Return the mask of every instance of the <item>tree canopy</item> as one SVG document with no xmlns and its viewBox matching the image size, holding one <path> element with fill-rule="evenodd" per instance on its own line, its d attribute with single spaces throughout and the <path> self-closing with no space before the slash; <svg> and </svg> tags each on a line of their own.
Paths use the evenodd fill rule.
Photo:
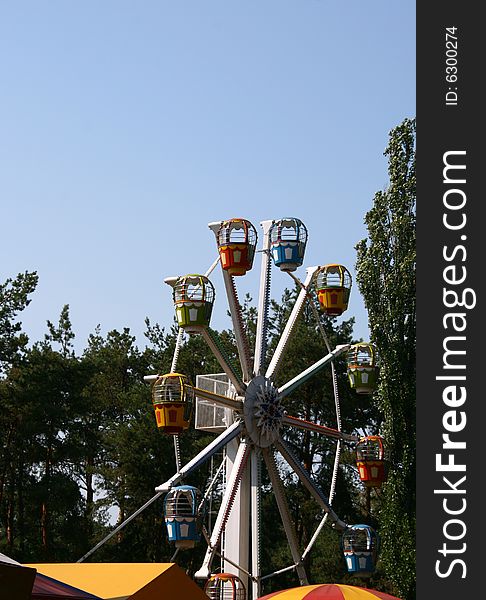
<svg viewBox="0 0 486 600">
<path fill-rule="evenodd" d="M 408 119 L 391 131 L 385 154 L 389 160 L 389 186 L 375 195 L 373 207 L 365 216 L 369 237 L 357 245 L 357 282 L 367 308 L 371 337 L 381 355 L 380 382 L 376 397 L 382 418 L 381 430 L 387 442 L 391 467 L 381 503 L 380 518 L 380 529 L 383 545 L 381 557 L 384 570 L 403 598 L 413 598 L 415 587 L 415 507 L 416 431 L 415 408 L 416 338 L 416 232 L 415 120 Z"/>
</svg>

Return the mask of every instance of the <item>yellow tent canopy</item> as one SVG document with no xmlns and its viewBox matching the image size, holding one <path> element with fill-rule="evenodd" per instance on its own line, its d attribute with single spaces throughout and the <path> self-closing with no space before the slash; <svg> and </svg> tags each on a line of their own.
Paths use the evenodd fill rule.
<svg viewBox="0 0 486 600">
<path fill-rule="evenodd" d="M 38 572 L 83 590 L 107 600 L 156 600 L 175 598 L 184 598 L 184 600 L 208 600 L 203 590 L 174 563 L 52 563 L 50 564 L 36 564 L 24 565 L 37 569 Z"/>
</svg>

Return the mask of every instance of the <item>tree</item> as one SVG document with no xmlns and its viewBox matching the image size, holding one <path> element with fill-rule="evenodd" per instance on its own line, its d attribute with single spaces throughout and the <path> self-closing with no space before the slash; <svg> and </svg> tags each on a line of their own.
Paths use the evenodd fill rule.
<svg viewBox="0 0 486 600">
<path fill-rule="evenodd" d="M 86 519 L 103 519 L 103 512 L 116 507 L 121 521 L 129 511 L 130 495 L 127 489 L 128 474 L 126 468 L 130 454 L 137 460 L 135 445 L 131 442 L 128 433 L 145 405 L 144 401 L 137 402 L 138 398 L 137 391 L 144 386 L 140 353 L 134 344 L 135 339 L 125 327 L 121 333 L 115 330 L 109 332 L 105 339 L 100 335 L 99 330 L 89 337 L 89 344 L 83 356 L 83 363 L 87 370 L 82 396 L 84 408 L 78 427 L 77 435 L 79 444 L 83 452 L 83 458 L 80 462 L 79 476 L 86 493 Z"/>
<path fill-rule="evenodd" d="M 20 322 L 16 321 L 17 316 L 30 302 L 29 295 L 33 293 L 38 283 L 38 277 L 36 272 L 27 272 L 19 274 L 14 280 L 10 278 L 0 285 L 0 376 L 5 370 L 5 368 L 12 364 L 18 353 L 24 349 L 28 342 L 28 338 L 26 334 L 21 331 L 22 326 Z"/>
<path fill-rule="evenodd" d="M 13 451 L 4 448 L 2 459 L 4 467 L 3 498 L 0 498 L 0 514 L 6 533 L 6 542 L 10 551 L 22 551 L 22 561 L 29 556 L 49 560 L 55 557 L 59 560 L 66 559 L 77 549 L 82 537 L 79 522 L 82 505 L 82 498 L 70 467 L 76 456 L 76 448 L 72 443 L 71 428 L 76 416 L 80 391 L 78 361 L 73 354 L 69 342 L 74 336 L 69 319 L 69 309 L 65 305 L 58 326 L 48 323 L 49 331 L 44 340 L 27 349 L 10 370 L 4 384 L 2 397 L 3 413 L 10 424 Z M 57 335 L 62 351 L 56 351 L 51 344 Z"/>
<path fill-rule="evenodd" d="M 376 395 L 383 421 L 381 429 L 390 453 L 391 466 L 388 480 L 384 487 L 380 517 L 380 533 L 382 540 L 381 565 L 402 599 L 415 598 L 415 441 L 416 437 L 415 406 L 416 313 L 415 286 L 416 255 L 415 242 L 416 204 L 415 147 L 415 120 L 406 119 L 391 131 L 385 154 L 388 158 L 389 185 L 385 190 L 376 193 L 372 209 L 364 216 L 369 238 L 357 243 L 356 279 L 368 312 L 371 339 L 376 344 L 381 358 L 380 383 Z"/>
<path fill-rule="evenodd" d="M 25 412 L 24 406 L 16 401 L 16 383 L 8 377 L 15 376 L 28 342 L 28 337 L 22 330 L 22 323 L 16 319 L 31 301 L 29 297 L 37 287 L 38 277 L 36 272 L 26 272 L 17 275 L 14 279 L 10 278 L 0 285 L 0 438 L 1 442 L 0 469 L 0 526 L 5 532 L 0 541 L 13 549 L 15 532 L 15 502 L 23 506 L 22 484 L 18 477 L 18 469 L 22 469 L 24 456 L 17 446 L 18 442 L 23 439 L 22 431 Z"/>
</svg>

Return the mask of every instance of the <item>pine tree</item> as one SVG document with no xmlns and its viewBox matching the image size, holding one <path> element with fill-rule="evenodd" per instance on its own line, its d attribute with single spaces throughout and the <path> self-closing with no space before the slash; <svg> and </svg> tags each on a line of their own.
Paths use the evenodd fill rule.
<svg viewBox="0 0 486 600">
<path fill-rule="evenodd" d="M 16 320 L 18 314 L 24 310 L 31 302 L 30 295 L 35 291 L 38 281 L 38 277 L 36 272 L 27 272 L 19 274 L 15 279 L 8 278 L 3 284 L 0 284 L 0 376 L 5 370 L 18 357 L 20 352 L 24 350 L 28 342 L 28 337 L 22 330 L 22 323 Z"/>
</svg>

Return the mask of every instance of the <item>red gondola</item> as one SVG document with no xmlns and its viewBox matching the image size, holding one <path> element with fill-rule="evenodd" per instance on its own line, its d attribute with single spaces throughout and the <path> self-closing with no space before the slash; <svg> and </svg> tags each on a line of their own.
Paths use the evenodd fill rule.
<svg viewBox="0 0 486 600">
<path fill-rule="evenodd" d="M 361 437 L 356 447 L 356 451 L 357 465 L 360 478 L 366 487 L 381 487 L 382 483 L 386 480 L 388 463 L 386 459 L 384 441 L 382 437 L 378 435 Z"/>
<path fill-rule="evenodd" d="M 217 240 L 221 261 L 222 268 L 228 272 L 231 276 L 239 276 L 243 275 L 252 268 L 257 240 L 257 233 L 255 228 L 250 221 L 239 218 L 233 218 L 222 223 L 217 234 Z"/>
</svg>

